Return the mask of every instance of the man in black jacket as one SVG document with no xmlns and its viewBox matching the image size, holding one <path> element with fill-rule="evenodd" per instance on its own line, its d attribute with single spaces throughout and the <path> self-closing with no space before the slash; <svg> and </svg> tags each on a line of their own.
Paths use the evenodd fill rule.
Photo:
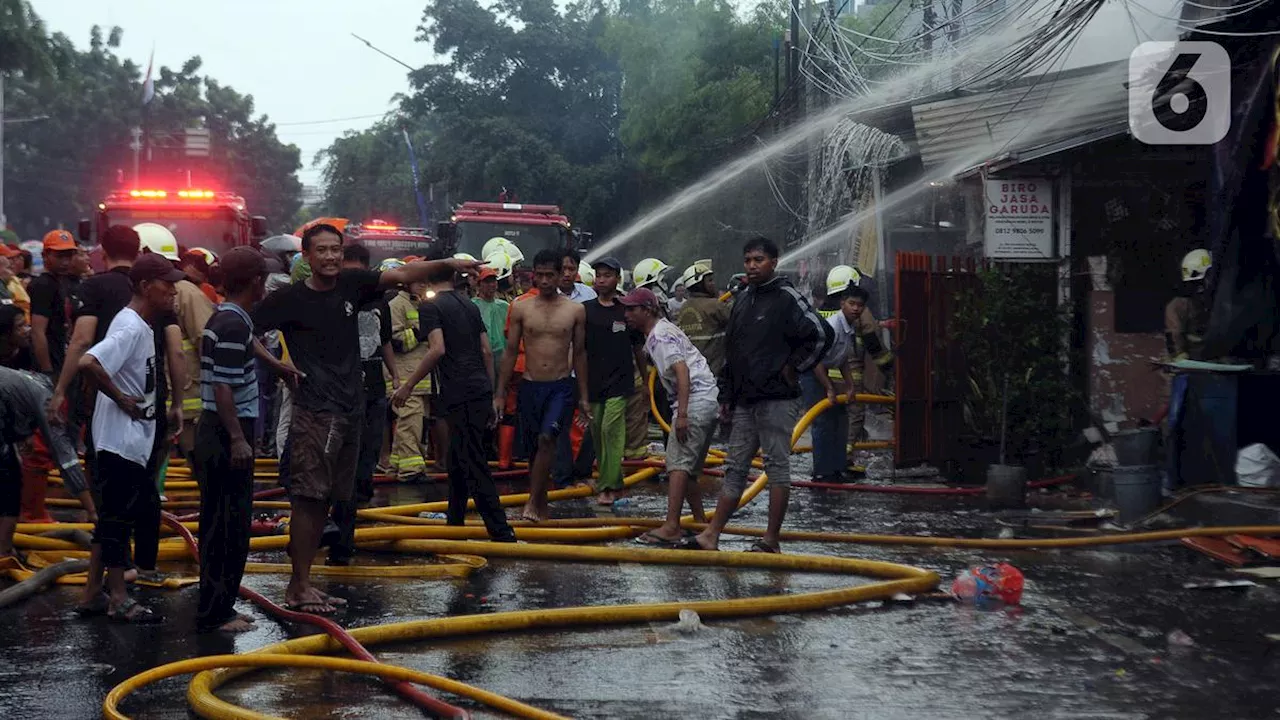
<svg viewBox="0 0 1280 720">
<path fill-rule="evenodd" d="M 724 480 L 713 523 L 685 545 L 690 549 L 717 550 L 719 537 L 739 503 L 756 450 L 761 449 L 771 490 L 766 535 L 753 545 L 752 552 L 779 552 L 779 535 L 789 499 L 790 475 L 790 438 L 796 421 L 800 391 L 797 376 L 810 371 L 822 359 L 833 341 L 833 331 L 786 278 L 776 274 L 779 251 L 777 245 L 765 238 L 754 238 L 743 247 L 747 287 L 736 299 L 727 328 L 725 364 L 718 381 L 722 420 L 733 419 Z"/>
</svg>

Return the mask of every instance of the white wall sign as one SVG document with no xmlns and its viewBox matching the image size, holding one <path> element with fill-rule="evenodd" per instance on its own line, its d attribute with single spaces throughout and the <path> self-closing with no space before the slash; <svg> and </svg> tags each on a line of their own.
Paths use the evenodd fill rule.
<svg viewBox="0 0 1280 720">
<path fill-rule="evenodd" d="M 1010 260 L 1040 260 L 1053 258 L 1053 234 L 1052 181 L 1045 179 L 988 179 L 985 183 L 986 216 L 985 229 L 985 254 L 988 258 Z"/>
</svg>

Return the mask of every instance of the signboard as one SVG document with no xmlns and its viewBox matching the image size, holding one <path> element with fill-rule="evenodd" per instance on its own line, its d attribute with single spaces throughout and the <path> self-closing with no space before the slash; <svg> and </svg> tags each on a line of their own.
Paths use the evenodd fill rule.
<svg viewBox="0 0 1280 720">
<path fill-rule="evenodd" d="M 985 256 L 992 259 L 1005 260 L 1042 260 L 1054 258 L 1053 235 L 1052 180 L 1019 178 L 1015 179 L 985 180 Z"/>
</svg>

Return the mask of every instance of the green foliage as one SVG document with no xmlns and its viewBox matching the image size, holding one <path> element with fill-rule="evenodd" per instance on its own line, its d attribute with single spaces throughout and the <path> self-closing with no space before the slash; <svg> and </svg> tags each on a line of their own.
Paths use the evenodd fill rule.
<svg viewBox="0 0 1280 720">
<path fill-rule="evenodd" d="M 48 63 L 47 49 L 48 39 L 44 25 L 27 0 L 0 0 L 0 73 L 42 74 L 46 71 Z"/>
<path fill-rule="evenodd" d="M 123 30 L 93 28 L 88 49 L 81 52 L 64 33 L 47 36 L 34 13 L 28 16 L 27 49 L 20 53 L 8 49 L 15 30 L 13 7 L 26 6 L 18 0 L 0 0 L 0 73 L 7 69 L 6 112 L 11 117 L 43 119 L 6 126 L 6 212 L 13 226 L 25 237 L 37 237 L 53 225 L 70 226 L 90 213 L 106 192 L 119 188 L 119 176 L 132 181 L 131 127 L 143 125 L 142 84 L 145 69 L 116 55 Z M 164 136 L 176 137 L 186 128 L 203 127 L 210 131 L 210 158 L 189 162 L 219 187 L 244 195 L 253 214 L 264 214 L 274 225 L 290 219 L 300 206 L 301 186 L 295 174 L 300 165 L 299 150 L 278 140 L 274 125 L 264 116 L 254 116 L 253 99 L 200 74 L 201 60 L 193 56 L 179 68 L 159 67 L 154 77 L 156 96 L 148 109 L 147 123 L 159 147 Z"/>
<path fill-rule="evenodd" d="M 1000 436 L 1002 404 L 1007 377 L 1008 405 L 1007 445 L 1015 455 L 1031 447 L 1055 449 L 1063 446 L 1071 436 L 1071 412 L 1078 397 L 1067 376 L 1066 343 L 1070 327 L 1068 314 L 1058 308 L 1056 296 L 1056 267 L 1051 265 L 1015 265 L 1004 268 L 980 270 L 978 284 L 956 294 L 955 312 L 949 328 L 950 342 L 958 344 L 968 365 L 963 410 L 968 431 L 977 437 L 998 440 Z"/>
<path fill-rule="evenodd" d="M 628 0 L 615 4 L 581 1 L 560 7 L 550 0 L 479 2 L 475 0 L 432 0 L 425 9 L 419 38 L 447 61 L 412 72 L 413 93 L 402 99 L 400 118 L 339 139 L 317 158 L 326 164 L 325 212 L 355 218 L 390 216 L 401 222 L 416 216 L 408 159 L 397 128 L 402 121 L 411 130 L 425 188 L 434 183 L 437 215 L 444 214 L 443 200 L 495 200 L 504 187 L 514 191 L 521 201 L 560 204 L 575 223 L 601 237 L 728 157 L 750 147 L 773 100 L 773 40 L 781 32 L 782 20 L 768 8 L 743 16 L 722 0 Z M 737 248 L 747 232 L 773 232 L 777 211 L 769 186 L 761 176 L 748 191 L 727 193 L 657 230 L 620 256 L 629 264 L 652 254 L 680 267 L 720 244 L 737 265 Z M 726 221 L 741 222 L 746 227 L 727 231 Z"/>
</svg>

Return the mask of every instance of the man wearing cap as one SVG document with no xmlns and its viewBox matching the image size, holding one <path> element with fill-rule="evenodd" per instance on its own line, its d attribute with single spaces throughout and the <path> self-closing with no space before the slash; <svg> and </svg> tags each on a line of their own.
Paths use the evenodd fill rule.
<svg viewBox="0 0 1280 720">
<path fill-rule="evenodd" d="M 79 278 L 72 273 L 74 260 L 79 248 L 71 233 L 65 230 L 52 230 L 43 237 L 44 273 L 32 280 L 28 288 L 31 300 L 32 350 L 37 370 L 55 379 L 65 359 L 73 315 L 76 309 Z"/>
<path fill-rule="evenodd" d="M 211 302 L 215 304 L 221 302 L 216 289 L 210 282 L 210 272 L 217 260 L 211 251 L 197 247 L 188 250 L 181 255 L 180 268 L 186 275 L 188 279 L 202 291 Z"/>
<path fill-rule="evenodd" d="M 158 520 L 158 497 L 149 467 L 155 450 L 158 384 L 155 337 L 150 323 L 172 307 L 175 294 L 174 283 L 184 278 L 181 272 L 159 255 L 146 255 L 136 261 L 129 272 L 134 294 L 128 306 L 117 314 L 102 341 L 91 347 L 79 361 L 80 369 L 90 375 L 99 388 L 93 420 L 93 438 L 97 455 L 98 472 L 94 480 L 102 500 L 95 532 L 82 607 L 86 612 L 105 612 L 118 622 L 159 623 L 160 617 L 128 596 L 123 573 L 129 566 L 130 538 L 139 531 L 141 524 Z M 107 598 L 103 598 L 102 572 L 106 569 Z"/>
<path fill-rule="evenodd" d="M 665 460 L 668 483 L 668 509 L 664 524 L 637 538 L 639 545 L 668 546 L 682 540 L 684 536 L 679 524 L 682 507 L 687 498 L 695 522 L 705 522 L 705 514 L 697 484 L 716 429 L 718 412 L 716 380 L 703 357 L 679 328 L 663 317 L 657 296 L 648 288 L 637 288 L 619 301 L 625 306 L 628 325 L 646 336 L 644 347 L 667 394 L 671 399 L 672 431 L 667 440 Z"/>
<path fill-rule="evenodd" d="M 506 342 L 504 327 L 509 307 L 509 303 L 497 295 L 499 279 L 497 270 L 487 266 L 479 271 L 478 295 L 471 300 L 480 311 L 485 327 L 495 370 L 493 379 L 496 383 L 496 368 L 500 366 Z"/>
<path fill-rule="evenodd" d="M 622 267 L 620 261 L 612 257 L 605 257 L 593 262 L 591 267 L 595 274 L 594 287 L 597 297 L 584 303 L 586 316 L 585 345 L 589 359 L 587 385 L 588 399 L 591 404 L 591 438 L 598 460 L 597 505 L 611 506 L 623 489 L 622 459 L 625 450 L 627 423 L 626 410 L 629 397 L 635 393 L 633 378 L 638 366 L 644 368 L 643 334 L 627 327 L 625 309 L 617 300 Z"/>
<path fill-rule="evenodd" d="M 254 456 L 252 445 L 255 421 L 260 411 L 253 325 L 248 311 L 265 296 L 266 262 L 259 252 L 247 247 L 237 247 L 226 253 L 221 264 L 228 296 L 209 320 L 200 339 L 200 388 L 202 408 L 197 423 L 193 468 L 201 487 L 199 532 L 200 578 L 197 629 L 203 631 L 243 632 L 253 628 L 252 618 L 235 612 L 235 605 L 249 549 L 252 508 Z"/>
</svg>

